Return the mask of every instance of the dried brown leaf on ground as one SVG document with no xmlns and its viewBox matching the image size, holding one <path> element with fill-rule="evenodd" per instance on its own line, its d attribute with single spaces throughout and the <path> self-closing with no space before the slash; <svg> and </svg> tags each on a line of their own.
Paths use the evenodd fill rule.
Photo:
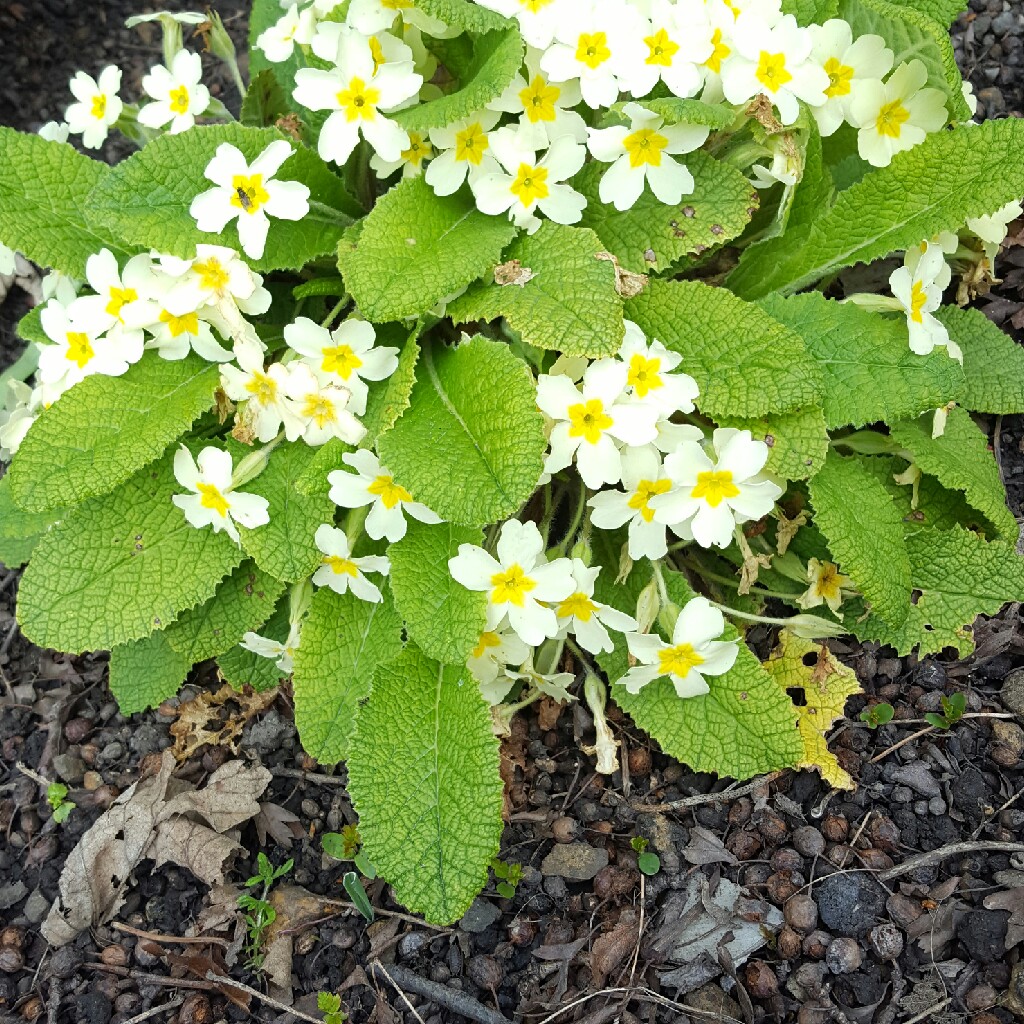
<svg viewBox="0 0 1024 1024">
<path fill-rule="evenodd" d="M 993 910 L 1005 910 L 1010 912 L 1005 941 L 1005 947 L 1008 951 L 1024 940 L 1024 888 L 1018 887 L 989 895 L 984 898 L 983 904 L 986 909 Z"/>
<path fill-rule="evenodd" d="M 603 988 L 607 980 L 626 960 L 634 950 L 639 939 L 639 923 L 638 914 L 631 909 L 626 909 L 622 913 L 614 928 L 609 932 L 603 934 L 594 940 L 591 956 L 591 969 L 593 976 L 595 989 Z"/>
<path fill-rule="evenodd" d="M 325 908 L 322 898 L 297 885 L 282 884 L 275 887 L 270 896 L 270 902 L 277 916 L 266 931 L 263 970 L 270 984 L 271 995 L 290 1006 L 293 1000 L 292 983 L 293 942 L 295 933 L 304 925 L 315 921 L 323 916 Z"/>
<path fill-rule="evenodd" d="M 305 834 L 299 817 L 291 811 L 278 804 L 264 801 L 260 806 L 260 811 L 254 821 L 260 845 L 265 847 L 268 836 L 285 849 L 289 849 L 294 841 Z"/>
<path fill-rule="evenodd" d="M 725 847 L 723 842 L 713 833 L 704 827 L 697 825 L 690 829 L 690 843 L 680 851 L 688 863 L 697 866 L 702 866 L 715 863 L 736 864 L 738 859 Z"/>
<path fill-rule="evenodd" d="M 248 687 L 239 692 L 226 683 L 215 692 L 204 691 L 192 700 L 183 703 L 176 708 L 177 720 L 168 728 L 174 739 L 173 752 L 178 761 L 186 760 L 205 744 L 225 747 L 235 754 L 244 728 L 251 718 L 269 708 L 276 698 L 277 690 L 257 692 Z"/>
<path fill-rule="evenodd" d="M 171 777 L 176 761 L 168 749 L 161 757 L 159 771 L 131 787 L 97 820 L 68 857 L 58 884 L 58 896 L 40 930 L 51 945 L 64 945 L 86 928 L 109 920 L 122 904 L 129 875 L 143 858 L 153 858 L 158 865 L 169 862 L 183 865 L 209 885 L 224 883 L 224 865 L 240 847 L 222 833 L 253 817 L 259 810 L 258 797 L 269 783 L 272 774 L 261 766 L 235 761 L 226 763 L 213 774 L 201 791 Z"/>
</svg>

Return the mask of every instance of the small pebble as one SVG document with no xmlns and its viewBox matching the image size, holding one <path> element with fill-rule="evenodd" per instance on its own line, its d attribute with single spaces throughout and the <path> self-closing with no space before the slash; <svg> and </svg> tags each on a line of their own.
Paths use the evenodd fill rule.
<svg viewBox="0 0 1024 1024">
<path fill-rule="evenodd" d="M 801 826 L 794 831 L 792 837 L 793 846 L 801 855 L 809 857 L 820 856 L 825 850 L 825 840 L 820 831 L 812 826 Z"/>
<path fill-rule="evenodd" d="M 858 970 L 864 960 L 859 943 L 855 939 L 846 937 L 838 937 L 831 942 L 827 949 L 825 959 L 829 970 L 834 974 L 847 974 Z"/>
<path fill-rule="evenodd" d="M 904 947 L 904 940 L 901 932 L 894 924 L 884 923 L 872 929 L 868 934 L 868 938 L 874 952 L 881 959 L 887 961 L 897 960 Z"/>
</svg>

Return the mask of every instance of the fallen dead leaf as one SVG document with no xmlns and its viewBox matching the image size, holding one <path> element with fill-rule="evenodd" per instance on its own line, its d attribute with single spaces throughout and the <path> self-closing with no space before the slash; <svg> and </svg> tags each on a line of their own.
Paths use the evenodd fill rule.
<svg viewBox="0 0 1024 1024">
<path fill-rule="evenodd" d="M 254 821 L 260 845 L 265 846 L 268 835 L 281 846 L 286 849 L 290 848 L 295 839 L 300 838 L 304 833 L 298 815 L 275 803 L 265 802 L 260 804 L 260 811 Z"/>
<path fill-rule="evenodd" d="M 639 922 L 637 913 L 631 909 L 626 909 L 622 913 L 614 928 L 595 939 L 591 955 L 591 968 L 595 990 L 603 988 L 608 978 L 626 959 L 634 950 L 639 938 Z"/>
<path fill-rule="evenodd" d="M 993 910 L 1005 910 L 1010 912 L 1005 941 L 1005 947 L 1008 951 L 1024 940 L 1024 888 L 1014 888 L 989 895 L 984 898 L 983 903 L 986 909 Z"/>
<path fill-rule="evenodd" d="M 524 267 L 518 259 L 512 259 L 498 265 L 494 269 L 494 282 L 500 286 L 523 286 L 536 276 L 530 267 Z"/>
<path fill-rule="evenodd" d="M 178 718 L 168 729 L 175 740 L 172 751 L 179 762 L 187 759 L 205 744 L 225 747 L 237 754 L 239 740 L 245 726 L 255 715 L 267 710 L 276 698 L 276 690 L 257 692 L 248 687 L 240 692 L 226 683 L 215 692 L 204 691 L 192 700 L 179 705 L 176 711 Z"/>
<path fill-rule="evenodd" d="M 725 847 L 723 842 L 713 833 L 701 826 L 693 826 L 690 831 L 690 843 L 680 851 L 689 864 L 700 866 L 716 863 L 737 864 L 736 857 Z"/>
</svg>

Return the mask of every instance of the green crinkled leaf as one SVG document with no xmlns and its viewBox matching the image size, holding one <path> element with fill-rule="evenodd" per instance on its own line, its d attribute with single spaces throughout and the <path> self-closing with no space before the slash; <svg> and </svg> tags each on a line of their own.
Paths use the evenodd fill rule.
<svg viewBox="0 0 1024 1024">
<path fill-rule="evenodd" d="M 890 424 L 890 435 L 905 449 L 911 453 L 914 462 L 922 471 L 935 477 L 947 488 L 963 491 L 969 504 L 987 517 L 1006 541 L 1016 543 L 1019 532 L 1015 517 L 1006 504 L 1006 496 L 999 469 L 989 448 L 987 435 L 979 429 L 965 410 L 956 408 L 949 412 L 944 433 L 938 438 L 931 438 L 933 416 L 927 415 L 918 419 Z"/>
<path fill-rule="evenodd" d="M 394 114 L 394 120 L 406 129 L 424 131 L 431 128 L 442 127 L 469 116 L 496 98 L 509 86 L 522 64 L 524 49 L 522 38 L 516 28 L 511 27 L 499 31 L 489 32 L 475 40 L 473 60 L 464 76 L 460 76 L 459 88 L 444 95 L 407 108 Z"/>
<path fill-rule="evenodd" d="M 408 336 L 400 351 L 398 366 L 393 374 L 383 382 L 370 384 L 366 412 L 361 418 L 367 433 L 362 443 L 364 447 L 373 446 L 380 436 L 390 430 L 408 407 L 414 384 L 419 352 L 418 336 L 419 330 L 419 326 Z"/>
<path fill-rule="evenodd" d="M 157 631 L 147 637 L 114 647 L 111 651 L 109 669 L 109 686 L 118 703 L 121 714 L 130 715 L 155 707 L 176 694 L 185 680 L 193 664 L 189 657 L 171 647 L 165 631 Z"/>
<path fill-rule="evenodd" d="M 542 416 L 536 407 L 535 384 L 528 367 L 503 344 L 479 336 L 454 348 L 429 347 L 423 351 L 409 408 L 378 443 L 381 460 L 414 497 L 448 521 L 470 526 L 490 524 L 515 514 L 533 492 L 540 476 L 546 444 Z"/>
<path fill-rule="evenodd" d="M 784 14 L 792 14 L 800 25 L 805 26 L 822 24 L 827 20 L 838 17 L 838 0 L 783 0 L 782 9 Z"/>
<path fill-rule="evenodd" d="M 377 671 L 369 701 L 360 709 L 348 761 L 349 784 L 365 852 L 405 906 L 436 924 L 448 924 L 460 918 L 487 880 L 489 862 L 497 852 L 502 830 L 502 785 L 499 773 L 499 745 L 491 730 L 491 717 L 477 685 L 464 667 L 442 666 L 411 646 L 395 662 Z"/>
<path fill-rule="evenodd" d="M 473 32 L 486 32 L 496 29 L 508 28 L 510 21 L 493 11 L 469 0 L 413 0 L 413 6 L 427 14 L 444 22 L 450 27 Z"/>
<path fill-rule="evenodd" d="M 242 124 L 248 127 L 268 127 L 274 125 L 275 121 L 289 112 L 289 96 L 277 78 L 273 70 L 266 68 L 253 75 L 241 107 L 240 118 Z"/>
<path fill-rule="evenodd" d="M 242 489 L 247 492 L 261 495 L 269 501 L 269 523 L 254 529 L 239 528 L 243 548 L 263 570 L 282 581 L 292 583 L 309 576 L 320 563 L 321 555 L 315 544 L 314 535 L 318 525 L 333 522 L 335 507 L 325 493 L 303 493 L 296 485 L 314 457 L 316 450 L 301 443 L 282 444 L 273 451 L 263 472 Z"/>
<path fill-rule="evenodd" d="M 43 536 L 21 581 L 16 614 L 25 636 L 39 645 L 70 652 L 106 649 L 144 637 L 174 621 L 182 611 L 210 598 L 223 578 L 241 562 L 243 553 L 225 533 L 191 527 L 170 497 L 180 491 L 168 457 L 140 471 L 108 495 L 85 500 Z"/>
<path fill-rule="evenodd" d="M 251 163 L 272 141 L 289 138 L 277 129 L 248 127 L 235 123 L 194 128 L 177 135 L 162 135 L 111 170 L 89 195 L 90 215 L 95 223 L 115 232 L 131 242 L 183 258 L 193 257 L 197 243 L 218 244 L 241 250 L 234 220 L 219 234 L 199 231 L 189 209 L 195 196 L 216 186 L 203 175 L 221 142 L 235 145 Z M 264 257 L 249 261 L 256 270 L 298 269 L 312 259 L 333 252 L 344 229 L 313 208 L 301 221 L 272 220 Z M 277 180 L 297 180 L 310 187 L 310 202 L 322 204 L 351 217 L 360 213 L 341 181 L 315 152 L 290 140 L 294 151 L 275 176 Z"/>
<path fill-rule="evenodd" d="M 404 180 L 382 196 L 364 222 L 355 245 L 343 244 L 339 251 L 339 266 L 349 289 L 366 318 L 378 322 L 410 318 L 433 308 L 439 301 L 467 285 L 498 263 L 502 250 L 516 234 L 514 226 L 504 218 L 487 216 L 477 211 L 472 199 L 463 191 L 447 197 L 437 196 L 421 176 Z"/>
<path fill-rule="evenodd" d="M 685 257 L 695 257 L 740 235 L 759 206 L 759 196 L 741 172 L 699 150 L 681 158 L 694 176 L 694 193 L 684 196 L 679 206 L 665 206 L 647 188 L 630 210 L 618 211 L 612 206 L 601 203 L 598 197 L 599 181 L 609 167 L 595 162 L 588 163 L 574 180 L 575 187 L 589 200 L 580 223 L 596 232 L 603 246 L 616 255 L 623 267 L 635 272 L 663 270 Z"/>
<path fill-rule="evenodd" d="M 369 695 L 375 672 L 394 661 L 402 649 L 402 623 L 388 590 L 384 590 L 384 600 L 377 604 L 362 601 L 349 592 L 341 596 L 326 587 L 315 594 L 295 658 L 293 677 L 296 724 L 305 750 L 320 763 L 331 764 L 347 757 L 358 705 Z"/>
<path fill-rule="evenodd" d="M 105 164 L 82 155 L 68 144 L 45 140 L 35 135 L 0 126 L 0 242 L 20 252 L 33 261 L 78 278 L 84 278 L 87 258 L 103 248 L 109 248 L 119 260 L 127 259 L 130 254 L 117 233 L 111 234 L 93 222 L 90 192 L 114 172 Z"/>
<path fill-rule="evenodd" d="M 786 480 L 802 480 L 813 476 L 823 466 L 829 447 L 829 439 L 821 407 L 811 406 L 805 408 L 754 420 L 724 417 L 720 419 L 720 425 L 750 430 L 754 438 L 763 441 L 769 446 L 770 451 L 765 471 Z"/>
<path fill-rule="evenodd" d="M 448 561 L 457 554 L 460 544 L 482 544 L 483 536 L 480 530 L 446 523 L 430 525 L 410 520 L 405 538 L 390 546 L 388 552 L 391 562 L 390 580 L 396 603 L 410 637 L 427 656 L 447 664 L 464 664 L 486 625 L 486 595 L 468 590 L 453 580 L 448 570 Z"/>
<path fill-rule="evenodd" d="M 80 502 L 89 497 L 107 493 L 164 452 L 169 444 L 186 431 L 200 414 L 211 407 L 219 380 L 219 368 L 193 354 L 180 361 L 168 361 L 150 353 L 120 377 L 93 375 L 80 382 L 40 415 L 28 432 L 13 461 L 10 472 L 12 491 L 17 503 L 29 511 L 43 511 Z"/>
<path fill-rule="evenodd" d="M 674 124 L 678 123 L 704 126 L 714 129 L 725 129 L 734 123 L 736 116 L 732 109 L 725 105 L 705 103 L 695 99 L 668 96 L 652 99 L 644 99 L 639 101 L 645 108 L 663 118 L 667 123 Z M 615 104 L 611 109 L 619 112 L 623 104 Z M 694 154 L 687 154 L 685 159 L 688 163 Z"/>
<path fill-rule="evenodd" d="M 242 690 L 247 686 L 259 693 L 276 687 L 286 675 L 277 668 L 275 659 L 267 658 L 236 645 L 216 657 L 216 663 L 220 674 L 235 690 Z M 286 597 L 279 604 L 271 618 L 258 629 L 259 635 L 284 643 L 290 631 L 289 614 L 289 603 Z"/>
<path fill-rule="evenodd" d="M 901 656 L 907 654 L 917 647 L 920 657 L 953 646 L 963 658 L 973 650 L 973 637 L 968 627 L 979 614 L 993 615 L 1007 602 L 1024 600 L 1024 563 L 1009 544 L 987 541 L 968 530 L 955 528 L 948 531 L 925 531 L 907 540 L 914 592 L 918 595 L 903 625 L 893 628 L 873 613 L 862 623 L 855 614 L 848 616 L 847 624 L 857 636 L 892 645 Z"/>
<path fill-rule="evenodd" d="M 967 6 L 967 0 L 892 0 L 892 3 L 896 6 L 913 10 L 930 18 L 943 26 L 949 26 Z"/>
<path fill-rule="evenodd" d="M 51 341 L 42 329 L 41 322 L 41 311 L 45 307 L 41 304 L 34 307 L 19 320 L 15 330 L 18 337 L 29 343 L 49 344 Z"/>
<path fill-rule="evenodd" d="M 943 307 L 936 315 L 947 328 L 951 337 L 963 350 L 965 383 L 958 397 L 963 407 L 976 412 L 1011 414 L 1024 413 L 1024 348 L 993 323 L 980 310 Z"/>
<path fill-rule="evenodd" d="M 829 429 L 908 418 L 960 398 L 965 385 L 963 369 L 941 349 L 924 356 L 911 352 L 904 318 L 887 317 L 850 304 L 829 300 L 814 292 L 786 298 L 772 294 L 758 303 L 766 312 L 801 335 L 812 358 L 818 362 L 825 377 L 823 396 L 824 415 Z"/>
<path fill-rule="evenodd" d="M 27 512 L 15 504 L 11 492 L 10 477 L 10 472 L 0 479 L 0 563 L 11 570 L 27 562 L 40 538 L 52 524 L 67 512 L 63 509 L 56 509 L 46 513 Z"/>
<path fill-rule="evenodd" d="M 912 247 L 944 230 L 957 231 L 969 217 L 981 216 L 1024 194 L 1024 124 L 1014 118 L 934 133 L 916 148 L 897 155 L 888 167 L 872 170 L 862 180 L 839 194 L 832 208 L 810 224 L 772 240 L 771 245 L 759 249 L 757 260 L 742 260 L 727 280 L 730 287 L 746 299 L 759 298 L 774 291 L 795 292 L 845 267 L 871 261 Z"/>
<path fill-rule="evenodd" d="M 323 445 L 316 448 L 313 456 L 295 481 L 295 487 L 302 495 L 327 494 L 331 487 L 326 477 L 331 471 L 339 469 L 346 470 L 346 465 L 343 460 L 344 454 L 355 450 L 353 446 L 337 438 L 332 438 Z"/>
<path fill-rule="evenodd" d="M 700 389 L 699 408 L 710 416 L 758 417 L 770 412 L 782 412 L 817 403 L 821 394 L 821 372 L 808 354 L 800 336 L 756 307 L 740 300 L 726 290 L 691 281 L 652 281 L 646 291 L 626 303 L 626 316 L 637 322 L 650 338 L 655 338 L 684 357 L 680 368 L 695 378 Z"/>
<path fill-rule="evenodd" d="M 209 600 L 184 612 L 163 633 L 169 646 L 188 659 L 190 665 L 222 654 L 240 642 L 246 631 L 257 631 L 269 619 L 285 588 L 283 583 L 257 567 L 253 562 L 245 561 L 222 582 Z"/>
<path fill-rule="evenodd" d="M 557 225 L 547 220 L 534 235 L 521 235 L 504 254 L 505 261 L 517 260 L 534 274 L 524 285 L 479 282 L 447 306 L 454 323 L 505 318 L 513 329 L 520 333 L 524 342 L 540 348 L 593 357 L 613 355 L 622 343 L 624 332 L 621 300 L 615 290 L 615 271 L 611 261 L 595 258 L 603 249 L 602 241 L 589 229 Z"/>
<path fill-rule="evenodd" d="M 904 528 L 899 511 L 885 488 L 858 458 L 843 458 L 833 450 L 829 453 L 824 466 L 809 482 L 809 493 L 814 512 L 814 522 L 826 539 L 834 559 L 862 592 L 877 616 L 897 626 L 905 620 L 910 606 L 910 564 L 904 540 Z"/>
</svg>

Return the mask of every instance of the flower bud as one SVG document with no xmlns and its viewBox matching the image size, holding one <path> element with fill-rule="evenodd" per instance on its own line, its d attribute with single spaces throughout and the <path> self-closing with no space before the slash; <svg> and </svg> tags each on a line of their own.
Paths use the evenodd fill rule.
<svg viewBox="0 0 1024 1024">
<path fill-rule="evenodd" d="M 292 624 L 297 624 L 303 619 L 311 604 L 313 595 L 313 588 L 311 579 L 306 579 L 292 586 L 289 596 L 289 619 Z"/>
<path fill-rule="evenodd" d="M 638 632 L 648 634 L 657 618 L 660 608 L 660 599 L 656 578 L 652 577 L 649 583 L 641 592 L 637 600 L 636 617 L 638 624 Z"/>
<path fill-rule="evenodd" d="M 663 606 L 658 614 L 657 619 L 658 623 L 668 636 L 672 636 L 680 611 L 680 607 L 672 602 Z"/>
<path fill-rule="evenodd" d="M 840 623 L 828 620 L 822 617 L 809 614 L 802 614 L 786 619 L 786 628 L 800 638 L 814 640 L 845 635 L 849 631 Z"/>
<path fill-rule="evenodd" d="M 570 558 L 578 558 L 583 562 L 585 566 L 590 567 L 593 557 L 592 549 L 588 539 L 585 537 L 581 537 L 572 548 L 569 554 Z"/>
<path fill-rule="evenodd" d="M 207 14 L 210 27 L 207 32 L 207 43 L 209 51 L 230 65 L 234 64 L 237 58 L 235 48 L 219 14 L 212 10 Z"/>
</svg>

